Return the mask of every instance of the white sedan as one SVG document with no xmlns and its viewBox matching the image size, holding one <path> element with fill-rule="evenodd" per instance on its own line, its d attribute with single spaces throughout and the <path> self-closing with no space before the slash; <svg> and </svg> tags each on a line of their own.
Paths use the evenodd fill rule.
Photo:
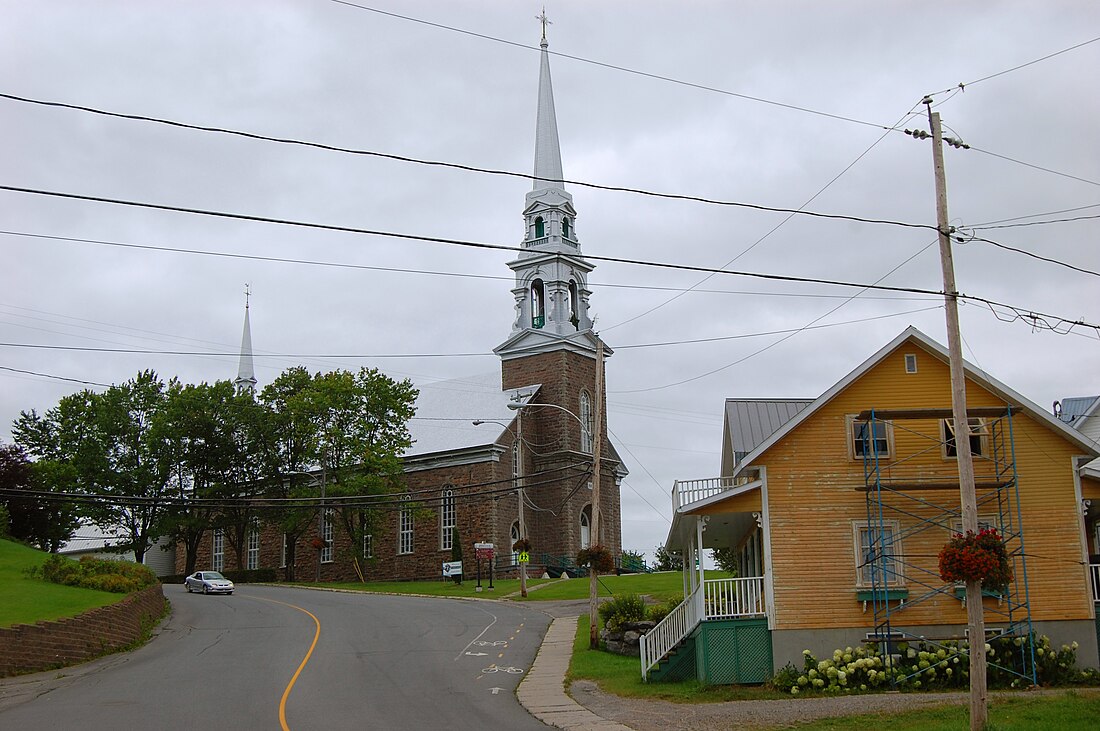
<svg viewBox="0 0 1100 731">
<path fill-rule="evenodd" d="M 185 578 L 185 587 L 188 592 L 199 591 L 204 594 L 219 593 L 232 594 L 235 588 L 233 583 L 217 571 L 199 571 Z"/>
</svg>

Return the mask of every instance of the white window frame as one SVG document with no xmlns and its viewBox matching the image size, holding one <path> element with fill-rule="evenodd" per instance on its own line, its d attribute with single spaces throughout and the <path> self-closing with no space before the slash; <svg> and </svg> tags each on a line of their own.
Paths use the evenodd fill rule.
<svg viewBox="0 0 1100 731">
<path fill-rule="evenodd" d="M 510 549 L 520 538 L 520 532 L 519 521 L 517 520 L 512 523 L 510 530 L 510 538 L 511 542 L 509 545 Z M 511 550 L 511 566 L 518 566 L 519 551 Z"/>
<path fill-rule="evenodd" d="M 579 413 L 581 425 L 580 442 L 580 448 L 582 452 L 590 454 L 594 452 L 594 437 L 592 397 L 587 390 L 582 390 L 579 399 Z"/>
<path fill-rule="evenodd" d="M 873 565 L 866 563 L 866 554 L 870 547 L 864 539 L 864 531 L 870 532 L 879 528 L 879 521 L 864 521 L 852 521 L 856 587 L 869 589 L 876 585 L 870 572 L 874 569 Z M 898 558 L 899 555 L 904 555 L 901 549 L 901 539 L 896 537 L 900 534 L 900 526 L 898 520 L 883 520 L 881 525 L 895 537 L 885 549 L 884 553 L 893 565 L 892 569 L 886 569 L 887 576 L 878 585 L 890 587 L 904 587 L 906 582 L 903 573 L 904 568 Z"/>
<path fill-rule="evenodd" d="M 398 555 L 403 555 L 412 554 L 414 548 L 413 519 L 411 510 L 407 507 L 402 507 L 398 514 Z M 404 503 L 408 501 L 407 496 L 401 501 Z"/>
<path fill-rule="evenodd" d="M 246 560 L 246 568 L 250 570 L 254 570 L 259 568 L 260 551 L 260 525 L 259 520 L 253 520 L 250 524 L 247 537 Z"/>
<path fill-rule="evenodd" d="M 917 359 L 917 355 L 914 353 L 908 353 L 904 355 L 905 372 L 908 374 L 914 374 L 918 372 Z"/>
<path fill-rule="evenodd" d="M 590 506 L 585 506 L 581 511 L 579 520 L 580 532 L 580 549 L 588 549 L 592 543 L 591 527 Z"/>
<path fill-rule="evenodd" d="M 442 491 L 440 509 L 440 550 L 451 550 L 453 543 L 453 535 L 457 522 L 457 509 L 455 496 L 453 488 L 448 487 Z"/>
<path fill-rule="evenodd" d="M 985 419 L 978 417 L 968 417 L 968 436 L 971 440 L 970 444 L 973 458 L 986 456 L 988 449 L 989 428 Z M 941 435 L 941 454 L 945 460 L 953 460 L 957 458 L 957 445 L 953 418 L 945 418 L 940 421 Z"/>
<path fill-rule="evenodd" d="M 323 542 L 320 554 L 320 563 L 332 563 L 334 560 L 334 528 L 333 509 L 327 507 L 322 514 L 320 537 Z"/>
<path fill-rule="evenodd" d="M 364 558 L 373 558 L 373 535 L 370 533 L 364 533 L 363 537 L 362 552 Z"/>
<path fill-rule="evenodd" d="M 871 442 L 879 460 L 887 460 L 892 459 L 894 452 L 893 425 L 891 421 L 880 419 L 874 419 L 876 435 Z M 847 441 L 850 460 L 863 461 L 864 456 L 861 452 L 862 446 L 862 439 L 858 439 L 858 426 L 872 422 L 858 419 L 856 414 L 847 415 L 846 422 Z M 881 441 L 885 443 L 885 452 L 878 451 L 878 443 Z M 882 437 L 877 435 L 880 424 L 883 431 Z M 870 454 L 867 458 L 873 458 L 875 454 Z"/>
<path fill-rule="evenodd" d="M 287 564 L 288 544 L 289 536 L 285 531 L 282 535 L 281 545 L 280 568 L 285 568 Z"/>
<path fill-rule="evenodd" d="M 1000 523 L 998 516 L 989 514 L 978 515 L 978 524 L 979 530 L 987 528 L 993 528 L 1004 538 Z M 952 518 L 950 536 L 964 533 L 963 526 L 963 521 L 961 517 Z"/>
<path fill-rule="evenodd" d="M 211 567 L 213 571 L 224 571 L 225 547 L 225 536 L 223 528 L 216 528 L 213 533 L 212 540 L 212 546 Z"/>
</svg>

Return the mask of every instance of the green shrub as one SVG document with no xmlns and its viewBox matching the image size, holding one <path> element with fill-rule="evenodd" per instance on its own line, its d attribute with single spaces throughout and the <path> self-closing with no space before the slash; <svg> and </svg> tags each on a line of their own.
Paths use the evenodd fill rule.
<svg viewBox="0 0 1100 731">
<path fill-rule="evenodd" d="M 638 594 L 628 594 L 617 596 L 610 600 L 601 604 L 598 610 L 606 628 L 610 631 L 618 631 L 624 622 L 634 622 L 646 619 L 647 609 L 643 599 Z"/>
<path fill-rule="evenodd" d="M 674 599 L 669 600 L 653 605 L 648 608 L 648 619 L 655 622 L 660 622 L 678 606 L 681 602 Z"/>
<path fill-rule="evenodd" d="M 897 642 L 894 655 L 883 655 L 876 644 L 834 651 L 832 657 L 820 661 L 808 650 L 804 651 L 804 668 L 792 678 L 789 665 L 772 678 L 771 685 L 794 695 L 805 693 L 841 694 L 896 687 L 905 690 L 936 690 L 969 687 L 969 660 L 967 642 L 948 641 L 941 644 L 918 642 Z M 1035 639 L 1034 644 L 1024 637 L 998 637 L 985 644 L 988 666 L 987 682 L 990 688 L 1027 687 L 1029 680 L 1021 675 L 1034 649 L 1036 679 L 1040 685 L 1100 684 L 1100 671 L 1075 669 L 1077 642 L 1052 649 L 1049 637 L 1043 635 Z"/>
<path fill-rule="evenodd" d="M 53 583 L 120 593 L 129 593 L 155 584 L 157 580 L 153 571 L 146 566 L 127 561 L 101 559 L 85 556 L 78 562 L 57 554 L 51 554 L 41 567 L 30 572 L 31 575 L 42 578 Z"/>
</svg>

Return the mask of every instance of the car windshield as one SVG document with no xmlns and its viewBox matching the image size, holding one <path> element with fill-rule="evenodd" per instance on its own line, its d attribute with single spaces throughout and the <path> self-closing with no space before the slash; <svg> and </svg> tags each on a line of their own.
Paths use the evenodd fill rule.
<svg viewBox="0 0 1100 731">
<path fill-rule="evenodd" d="M 202 578 L 209 580 L 224 580 L 224 576 L 218 572 L 203 572 Z"/>
</svg>

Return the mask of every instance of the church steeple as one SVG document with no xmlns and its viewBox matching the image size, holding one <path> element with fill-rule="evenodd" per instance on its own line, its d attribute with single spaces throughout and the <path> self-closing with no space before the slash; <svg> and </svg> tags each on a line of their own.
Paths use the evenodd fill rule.
<svg viewBox="0 0 1100 731">
<path fill-rule="evenodd" d="M 594 356 L 596 340 L 589 311 L 588 275 L 594 268 L 581 254 L 572 195 L 565 189 L 545 27 L 549 22 L 544 12 L 538 18 L 542 24 L 541 53 L 535 138 L 534 181 L 532 188 L 526 195 L 524 211 L 525 233 L 519 258 L 507 264 L 515 273 L 514 297 L 516 314 L 510 338 L 495 350 L 505 360 L 537 352 L 564 349 Z"/>
<path fill-rule="evenodd" d="M 249 312 L 250 289 L 246 284 L 246 305 L 239 363 L 238 374 L 234 382 L 238 394 L 245 393 L 254 395 L 257 383 L 254 371 Z"/>
</svg>

